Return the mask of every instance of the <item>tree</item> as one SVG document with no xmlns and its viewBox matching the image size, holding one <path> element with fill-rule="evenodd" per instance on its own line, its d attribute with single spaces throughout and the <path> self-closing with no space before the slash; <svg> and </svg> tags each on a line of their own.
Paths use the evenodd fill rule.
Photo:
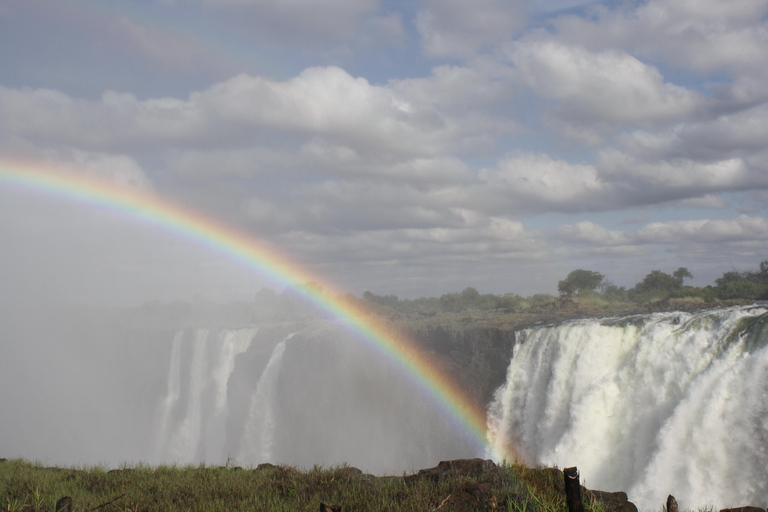
<svg viewBox="0 0 768 512">
<path fill-rule="evenodd" d="M 683 278 L 692 278 L 691 273 L 684 267 L 680 267 L 671 275 L 655 269 L 645 276 L 642 281 L 636 284 L 634 288 L 629 291 L 629 295 L 632 300 L 643 302 L 649 302 L 667 299 L 681 296 L 691 293 L 690 289 L 683 290 Z"/>
<path fill-rule="evenodd" d="M 476 289 L 472 287 L 468 287 L 461 292 L 461 297 L 464 302 L 469 305 L 473 304 L 479 299 L 480 295 Z"/>
<path fill-rule="evenodd" d="M 685 278 L 693 279 L 693 277 L 686 267 L 680 267 L 672 274 L 675 279 L 679 281 L 678 287 L 681 287 Z"/>
<path fill-rule="evenodd" d="M 596 290 L 602 283 L 604 275 L 597 272 L 580 269 L 576 269 L 567 275 L 566 279 L 558 282 L 558 290 L 561 295 L 568 296 L 578 295 L 585 290 Z"/>
</svg>

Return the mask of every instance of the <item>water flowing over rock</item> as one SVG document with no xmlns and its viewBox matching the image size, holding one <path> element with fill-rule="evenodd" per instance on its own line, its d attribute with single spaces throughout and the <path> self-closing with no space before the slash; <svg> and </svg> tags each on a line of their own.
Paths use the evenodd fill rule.
<svg viewBox="0 0 768 512">
<path fill-rule="evenodd" d="M 191 329 L 176 333 L 171 344 L 165 395 L 160 398 L 155 420 L 157 461 L 185 463 L 236 461 L 240 465 L 255 465 L 266 462 L 283 463 L 304 467 L 347 463 L 378 473 L 399 473 L 430 463 L 436 459 L 474 456 L 483 450 L 447 419 L 446 411 L 414 381 L 414 376 L 393 363 L 391 359 L 333 324 L 329 323 L 289 334 L 266 333 L 254 328 L 214 332 L 204 329 Z"/>
<path fill-rule="evenodd" d="M 766 308 L 754 306 L 685 313 L 665 313 L 573 321 L 558 325 L 530 328 L 519 332 L 505 385 L 498 389 L 489 410 L 489 436 L 492 442 L 511 442 L 526 461 L 548 465 L 577 466 L 587 487 L 627 492 L 640 509 L 658 509 L 671 492 L 688 508 L 739 506 L 745 503 L 768 504 L 768 341 Z"/>
</svg>

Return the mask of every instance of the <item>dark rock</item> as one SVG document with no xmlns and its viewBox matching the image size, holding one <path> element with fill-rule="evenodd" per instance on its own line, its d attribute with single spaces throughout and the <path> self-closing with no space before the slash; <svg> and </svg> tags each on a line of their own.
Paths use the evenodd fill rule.
<svg viewBox="0 0 768 512">
<path fill-rule="evenodd" d="M 406 483 L 423 478 L 428 480 L 437 481 L 444 477 L 450 477 L 460 475 L 473 477 L 477 477 L 488 471 L 497 469 L 496 465 L 493 461 L 477 458 L 473 459 L 460 459 L 448 461 L 441 461 L 437 467 L 419 470 L 416 475 L 411 475 L 406 477 Z"/>
<path fill-rule="evenodd" d="M 344 476 L 348 478 L 360 477 L 363 475 L 363 471 L 358 468 L 354 467 L 344 467 L 338 469 L 339 473 Z"/>
<path fill-rule="evenodd" d="M 440 325 L 434 325 L 413 330 L 407 334 L 420 348 L 431 353 L 447 374 L 451 375 L 474 402 L 486 404 L 491 402 L 498 387 L 504 384 L 515 340 L 515 331 L 490 327 L 476 327 L 468 326 L 455 331 Z"/>
<path fill-rule="evenodd" d="M 277 469 L 279 467 L 275 465 L 270 463 L 262 463 L 257 466 L 256 470 L 260 471 L 267 470 Z"/>
<path fill-rule="evenodd" d="M 5 458 L 0 458 L 0 463 L 8 462 L 7 461 L 7 459 Z"/>
<path fill-rule="evenodd" d="M 72 512 L 72 501 L 71 497 L 66 496 L 59 499 L 56 503 L 55 508 L 55 512 Z"/>
<path fill-rule="evenodd" d="M 632 502 L 628 501 L 628 495 L 624 492 L 610 492 L 595 490 L 585 490 L 585 497 L 591 497 L 603 503 L 606 512 L 638 512 L 637 507 Z"/>
<path fill-rule="evenodd" d="M 723 509 L 719 512 L 766 512 L 766 509 L 758 507 L 752 506 L 744 506 L 742 507 L 731 508 Z"/>
</svg>

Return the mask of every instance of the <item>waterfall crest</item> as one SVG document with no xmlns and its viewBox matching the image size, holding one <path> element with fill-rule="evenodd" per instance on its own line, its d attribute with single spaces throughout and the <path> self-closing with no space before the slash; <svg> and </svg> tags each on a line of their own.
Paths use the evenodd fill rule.
<svg viewBox="0 0 768 512">
<path fill-rule="evenodd" d="M 526 329 L 519 333 L 504 385 L 498 389 L 489 410 L 489 442 L 512 444 L 527 462 L 561 466 L 578 466 L 587 486 L 607 490 L 625 490 L 641 509 L 658 509 L 671 492 L 685 508 L 741 506 L 747 503 L 764 507 L 768 504 L 768 335 L 768 314 L 764 307 L 739 307 L 690 313 L 662 313 L 616 318 L 571 321 L 560 325 Z"/>
</svg>

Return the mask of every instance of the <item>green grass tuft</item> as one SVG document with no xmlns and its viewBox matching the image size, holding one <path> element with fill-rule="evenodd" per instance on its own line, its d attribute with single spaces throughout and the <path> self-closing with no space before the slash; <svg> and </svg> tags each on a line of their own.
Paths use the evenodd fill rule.
<svg viewBox="0 0 768 512">
<path fill-rule="evenodd" d="M 305 471 L 286 466 L 275 466 L 255 469 L 226 466 L 126 466 L 109 471 L 104 468 L 51 468 L 21 460 L 0 461 L 0 510 L 7 512 L 54 512 L 56 501 L 65 495 L 73 498 L 73 511 L 202 511 L 318 511 L 320 503 L 341 506 L 343 511 L 431 511 L 440 507 L 441 511 L 457 510 L 475 497 L 483 495 L 476 504 L 478 510 L 491 507 L 491 500 L 498 510 L 514 512 L 566 512 L 562 474 L 559 470 L 511 465 L 489 468 L 477 476 L 457 475 L 441 477 L 437 480 L 414 477 L 375 477 L 346 466 L 327 468 L 316 467 Z M 586 512 L 604 512 L 599 503 L 585 499 Z"/>
</svg>

